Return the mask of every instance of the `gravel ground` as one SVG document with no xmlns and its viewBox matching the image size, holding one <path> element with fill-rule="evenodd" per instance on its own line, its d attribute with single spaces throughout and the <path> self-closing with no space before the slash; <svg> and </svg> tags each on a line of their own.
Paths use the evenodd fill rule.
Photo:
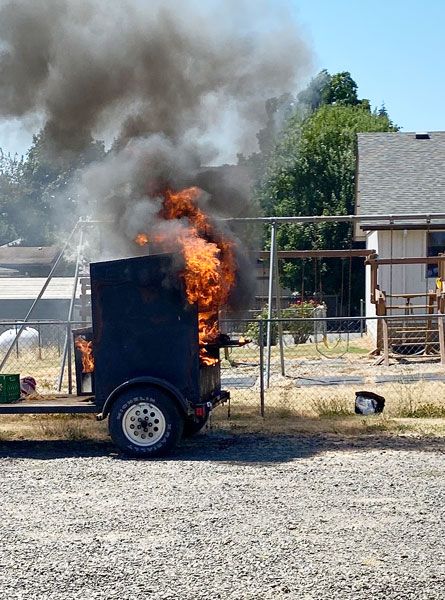
<svg viewBox="0 0 445 600">
<path fill-rule="evenodd" d="M 271 598 L 322 599 L 443 599 L 445 595 L 445 470 L 443 440 L 381 437 L 349 441 L 333 437 L 260 437 L 209 432 L 182 446 L 170 460 L 143 462 L 118 458 L 111 445 L 74 442 L 5 442 L 0 445 L 1 524 L 0 529 L 0 597 L 10 599 L 176 599 L 267 599 Z"/>
</svg>

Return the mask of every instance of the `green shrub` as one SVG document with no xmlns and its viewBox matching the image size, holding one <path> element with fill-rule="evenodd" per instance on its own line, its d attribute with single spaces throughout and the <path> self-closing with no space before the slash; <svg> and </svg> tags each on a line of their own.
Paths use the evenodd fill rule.
<svg viewBox="0 0 445 600">
<path fill-rule="evenodd" d="M 286 308 L 281 309 L 281 318 L 290 320 L 282 322 L 283 332 L 292 335 L 296 344 L 301 344 L 306 342 L 313 330 L 313 322 L 302 320 L 312 318 L 317 305 L 315 301 L 308 301 L 300 301 Z M 251 338 L 259 345 L 259 331 L 260 327 L 258 322 L 252 322 L 247 329 L 247 336 Z M 264 320 L 263 331 L 263 344 L 266 346 L 268 310 L 266 305 L 256 319 L 259 321 Z M 275 346 L 278 333 L 278 323 L 274 321 L 271 324 L 271 344 Z M 273 311 L 272 318 L 276 318 L 276 311 Z"/>
</svg>

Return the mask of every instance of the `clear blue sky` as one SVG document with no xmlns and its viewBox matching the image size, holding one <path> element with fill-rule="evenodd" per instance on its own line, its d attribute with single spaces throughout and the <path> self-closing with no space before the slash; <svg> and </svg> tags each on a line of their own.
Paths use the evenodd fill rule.
<svg viewBox="0 0 445 600">
<path fill-rule="evenodd" d="M 358 85 L 359 97 L 369 98 L 374 107 L 384 102 L 391 117 L 404 131 L 445 130 L 445 0 L 289 0 L 314 55 L 314 74 L 325 67 L 330 73 L 349 71 Z M 0 142 L 4 149 L 24 153 L 31 141 L 32 129 L 38 127 L 38 123 L 28 123 L 27 127 L 20 126 L 18 122 L 2 122 L 0 126 Z"/>
<path fill-rule="evenodd" d="M 325 68 L 331 73 L 348 70 L 358 85 L 359 97 L 369 98 L 373 106 L 378 106 L 384 101 L 391 118 L 405 131 L 445 130 L 445 0 L 292 0 L 297 18 L 301 24 L 315 54 L 315 66 L 317 70 Z"/>
</svg>

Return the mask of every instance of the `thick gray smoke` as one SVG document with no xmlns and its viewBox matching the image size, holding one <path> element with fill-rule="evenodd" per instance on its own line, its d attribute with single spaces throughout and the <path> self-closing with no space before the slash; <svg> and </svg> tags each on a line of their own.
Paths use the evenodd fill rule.
<svg viewBox="0 0 445 600">
<path fill-rule="evenodd" d="M 81 185 L 74 191 L 84 215 L 112 219 L 114 235 L 109 237 L 115 254 L 131 252 L 132 236 L 145 220 L 149 226 L 160 208 L 155 189 L 163 183 L 170 186 L 197 184 L 206 192 L 207 208 L 213 216 L 250 214 L 248 177 L 233 169 L 203 169 L 201 165 L 215 165 L 235 158 L 236 153 L 255 150 L 256 134 L 265 120 L 265 99 L 289 91 L 294 92 L 310 65 L 309 52 L 292 18 L 285 0 L 227 0 L 206 2 L 163 0 L 0 0 L 0 118 L 43 116 L 46 131 L 57 153 L 76 152 L 94 137 L 114 140 L 113 148 L 102 163 L 91 166 L 81 175 Z"/>
<path fill-rule="evenodd" d="M 175 144 L 165 136 L 154 134 L 147 137 L 130 140 L 121 150 L 111 153 L 102 161 L 94 164 L 83 171 L 80 183 L 76 184 L 74 192 L 78 195 L 80 203 L 105 222 L 100 226 L 100 240 L 94 258 L 107 259 L 146 253 L 153 243 L 157 250 L 179 252 L 182 246 L 178 243 L 182 230 L 190 228 L 188 219 L 166 220 L 162 217 L 163 197 L 162 193 L 167 187 L 177 191 L 190 186 L 198 186 L 201 191 L 196 203 L 203 212 L 211 217 L 212 225 L 226 237 L 233 239 L 238 268 L 237 286 L 231 297 L 232 306 L 242 306 L 253 289 L 252 273 L 244 244 L 240 243 L 221 219 L 225 217 L 252 214 L 254 208 L 249 201 L 249 177 L 241 168 L 227 166 L 200 169 L 199 153 L 196 147 L 183 143 Z M 138 246 L 134 241 L 138 234 L 147 234 L 150 241 L 149 246 Z M 155 242 L 158 237 L 162 238 L 161 246 Z"/>
<path fill-rule="evenodd" d="M 213 148 L 214 156 L 226 154 L 226 144 L 243 149 L 255 140 L 255 135 L 264 116 L 264 100 L 283 91 L 294 90 L 302 74 L 306 73 L 309 60 L 307 49 L 282 2 L 207 2 L 203 10 L 194 1 L 88 0 L 0 0 L 0 115 L 6 117 L 39 112 L 45 114 L 47 127 L 62 147 L 77 146 L 92 133 L 112 132 L 123 142 L 137 136 L 161 133 L 174 140 L 186 137 L 208 142 Z"/>
</svg>

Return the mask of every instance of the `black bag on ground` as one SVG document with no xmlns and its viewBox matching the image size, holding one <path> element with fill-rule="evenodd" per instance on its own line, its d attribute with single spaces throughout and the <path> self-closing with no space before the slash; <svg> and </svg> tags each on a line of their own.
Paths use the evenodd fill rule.
<svg viewBox="0 0 445 600">
<path fill-rule="evenodd" d="M 361 391 L 354 393 L 356 394 L 355 405 L 355 413 L 362 415 L 369 415 L 379 413 L 383 411 L 385 403 L 385 398 L 375 393 L 366 391 Z"/>
</svg>

